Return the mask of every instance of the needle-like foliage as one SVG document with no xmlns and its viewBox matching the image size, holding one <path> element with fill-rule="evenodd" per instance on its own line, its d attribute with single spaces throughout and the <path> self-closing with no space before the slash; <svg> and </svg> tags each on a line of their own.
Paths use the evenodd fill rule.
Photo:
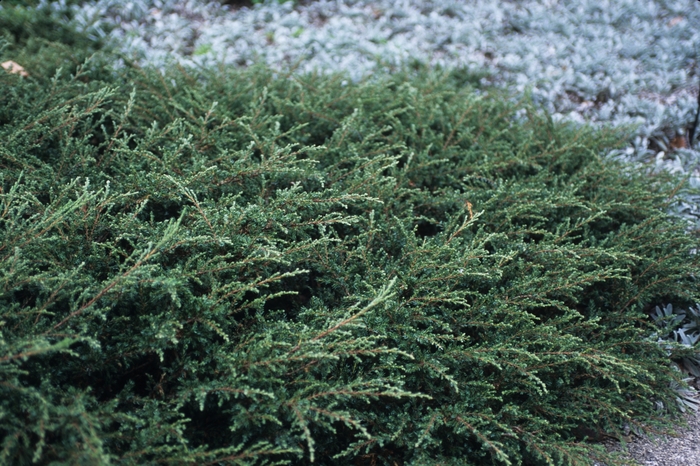
<svg viewBox="0 0 700 466">
<path fill-rule="evenodd" d="M 0 74 L 0 464 L 188 464 L 585 465 L 596 459 L 617 460 L 584 439 L 594 433 L 616 436 L 626 423 L 647 431 L 665 427 L 677 410 L 673 385 L 683 378 L 670 366 L 668 353 L 652 337 L 651 311 L 664 302 L 686 307 L 698 301 L 696 238 L 678 218 L 665 214 L 684 187 L 684 181 L 665 174 L 640 173 L 599 157 L 603 150 L 625 140 L 623 135 L 561 126 L 534 112 L 523 122 L 505 99 L 460 88 L 449 74 L 386 78 L 349 85 L 341 76 L 276 76 L 266 69 L 157 72 L 128 66 L 108 74 L 86 65 L 71 76 L 47 80 Z"/>
</svg>

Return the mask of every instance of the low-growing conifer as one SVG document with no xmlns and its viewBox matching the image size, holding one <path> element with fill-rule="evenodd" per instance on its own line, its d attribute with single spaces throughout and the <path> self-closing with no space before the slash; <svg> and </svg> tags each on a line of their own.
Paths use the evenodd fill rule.
<svg viewBox="0 0 700 466">
<path fill-rule="evenodd" d="M 684 180 L 662 173 L 644 173 L 600 157 L 602 150 L 624 142 L 625 134 L 559 125 L 530 108 L 524 121 L 500 96 L 460 87 L 449 73 L 428 73 L 347 83 L 342 76 L 286 75 L 255 67 L 245 70 L 144 70 L 123 60 L 121 69 L 97 70 L 90 63 L 48 80 L 28 67 L 30 78 L 0 71 L 0 463 L 4 464 L 373 465 L 586 465 L 597 459 L 623 464 L 590 441 L 590 432 L 619 437 L 626 423 L 648 432 L 667 427 L 678 410 L 672 385 L 683 378 L 670 364 L 669 349 L 653 340 L 652 310 L 663 303 L 687 306 L 698 301 L 696 237 L 682 220 L 666 213 L 685 188 Z"/>
</svg>

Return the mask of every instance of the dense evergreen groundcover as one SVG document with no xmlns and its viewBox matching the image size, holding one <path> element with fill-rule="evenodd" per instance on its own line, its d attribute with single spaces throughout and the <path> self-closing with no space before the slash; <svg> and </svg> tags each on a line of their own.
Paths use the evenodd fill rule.
<svg viewBox="0 0 700 466">
<path fill-rule="evenodd" d="M 683 377 L 668 364 L 682 350 L 658 346 L 648 314 L 658 304 L 691 305 L 698 300 L 696 238 L 680 220 L 665 213 L 684 188 L 672 175 L 643 173 L 598 157 L 602 150 L 624 141 L 624 135 L 561 126 L 529 109 L 525 121 L 499 96 L 476 93 L 455 74 L 402 75 L 354 84 L 338 76 L 285 76 L 260 68 L 161 72 L 128 66 L 117 71 L 91 65 L 49 79 L 0 73 L 0 464 L 205 464 L 500 465 L 591 464 L 595 457 L 615 461 L 583 438 L 596 430 L 616 436 L 626 424 L 641 431 L 664 427 L 678 410 L 670 383 Z"/>
</svg>

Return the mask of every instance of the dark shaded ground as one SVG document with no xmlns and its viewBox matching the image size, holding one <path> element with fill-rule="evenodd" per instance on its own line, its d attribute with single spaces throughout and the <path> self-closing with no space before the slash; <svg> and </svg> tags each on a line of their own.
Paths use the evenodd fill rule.
<svg viewBox="0 0 700 466">
<path fill-rule="evenodd" d="M 231 6 L 235 8 L 250 7 L 254 6 L 254 2 L 250 0 L 219 0 L 222 4 Z M 314 3 L 315 0 L 294 0 L 294 5 L 305 5 L 309 4 Z M 256 3 L 262 3 L 261 1 Z"/>
</svg>

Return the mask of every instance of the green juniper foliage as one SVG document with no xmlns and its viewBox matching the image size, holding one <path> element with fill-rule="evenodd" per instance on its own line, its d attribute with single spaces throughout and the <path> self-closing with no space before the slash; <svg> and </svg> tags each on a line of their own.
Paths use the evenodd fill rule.
<svg viewBox="0 0 700 466">
<path fill-rule="evenodd" d="M 597 156 L 603 149 L 624 141 L 624 135 L 561 126 L 531 110 L 523 122 L 503 99 L 456 86 L 451 74 L 423 73 L 349 84 L 340 76 L 285 76 L 262 68 L 159 72 L 132 66 L 106 73 L 87 63 L 71 76 L 62 73 L 51 79 L 0 74 L 0 464 L 185 464 L 587 465 L 596 459 L 623 464 L 584 438 L 583 427 L 617 436 L 626 423 L 648 432 L 667 427 L 678 410 L 672 385 L 683 377 L 669 365 L 669 349 L 656 344 L 650 312 L 662 302 L 685 307 L 698 301 L 696 239 L 680 220 L 665 213 L 684 183 L 668 174 L 642 174 Z"/>
</svg>

